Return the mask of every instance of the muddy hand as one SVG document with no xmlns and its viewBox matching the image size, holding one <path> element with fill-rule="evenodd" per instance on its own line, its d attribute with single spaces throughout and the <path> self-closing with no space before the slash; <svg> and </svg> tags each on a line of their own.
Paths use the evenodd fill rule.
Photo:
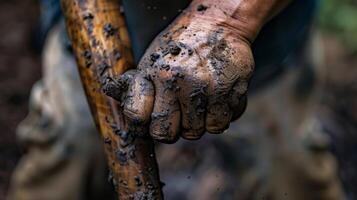
<svg viewBox="0 0 357 200">
<path fill-rule="evenodd" d="M 128 119 L 140 123 L 150 122 L 150 133 L 157 140 L 170 143 L 175 141 L 181 136 L 187 139 L 199 139 L 207 131 L 211 133 L 220 133 L 227 129 L 231 121 L 239 117 L 245 109 L 247 88 L 249 79 L 252 73 L 254 64 L 249 43 L 236 29 L 218 18 L 223 14 L 219 10 L 198 5 L 193 3 L 175 22 L 156 38 L 143 57 L 136 72 L 128 72 L 118 80 L 112 82 L 113 87 L 128 89 L 124 99 L 118 94 L 109 94 L 124 103 L 124 112 Z M 109 88 L 111 84 L 107 84 Z"/>
<path fill-rule="evenodd" d="M 240 117 L 246 106 L 246 98 L 248 83 L 254 68 L 254 62 L 250 45 L 264 24 L 287 5 L 291 0 L 272 0 L 263 4 L 259 1 L 243 0 L 215 1 L 217 0 L 194 0 L 188 8 L 165 30 L 156 38 L 146 52 L 139 64 L 138 71 L 131 75 L 133 82 L 128 87 L 129 91 L 123 101 L 126 115 L 130 121 L 142 123 L 150 122 L 150 133 L 157 140 L 169 143 L 175 142 L 181 136 L 187 139 L 199 139 L 206 131 L 212 133 L 220 133 L 227 129 L 231 121 Z"/>
</svg>

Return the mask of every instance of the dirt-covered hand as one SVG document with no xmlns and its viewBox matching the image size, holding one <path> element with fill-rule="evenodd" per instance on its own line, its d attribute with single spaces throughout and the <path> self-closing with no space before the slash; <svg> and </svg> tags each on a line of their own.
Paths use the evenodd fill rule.
<svg viewBox="0 0 357 200">
<path fill-rule="evenodd" d="M 233 24 L 223 16 L 226 16 L 222 11 L 213 7 L 206 7 L 202 5 L 192 5 L 187 10 L 156 38 L 144 55 L 138 67 L 139 75 L 133 75 L 135 78 L 131 85 L 124 101 L 124 113 L 131 120 L 138 122 L 150 122 L 150 133 L 155 139 L 165 142 L 174 142 L 181 136 L 187 139 L 199 139 L 207 131 L 211 133 L 220 133 L 227 129 L 231 121 L 238 118 L 244 111 L 246 104 L 246 94 L 249 80 L 254 67 L 254 63 L 249 42 Z"/>
</svg>

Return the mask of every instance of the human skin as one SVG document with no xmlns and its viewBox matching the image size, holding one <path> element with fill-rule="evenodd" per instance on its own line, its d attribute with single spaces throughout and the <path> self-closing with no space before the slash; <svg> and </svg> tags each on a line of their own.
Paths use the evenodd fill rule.
<svg viewBox="0 0 357 200">
<path fill-rule="evenodd" d="M 229 127 L 230 122 L 240 117 L 246 108 L 248 84 L 254 69 L 254 61 L 251 49 L 251 45 L 262 27 L 268 21 L 288 4 L 291 0 L 194 0 L 182 14 L 154 40 L 140 61 L 136 72 L 131 72 L 119 78 L 117 82 L 125 79 L 122 77 L 129 77 L 128 90 L 123 98 L 121 94 L 109 91 L 108 94 L 118 100 L 123 101 L 125 114 L 129 123 L 141 124 L 150 123 L 150 133 L 153 138 L 162 142 L 171 143 L 177 141 L 180 136 L 186 139 L 195 140 L 201 138 L 206 131 L 215 134 L 221 133 Z M 116 87 L 108 83 L 113 91 Z M 116 85 L 118 90 L 123 88 Z"/>
</svg>

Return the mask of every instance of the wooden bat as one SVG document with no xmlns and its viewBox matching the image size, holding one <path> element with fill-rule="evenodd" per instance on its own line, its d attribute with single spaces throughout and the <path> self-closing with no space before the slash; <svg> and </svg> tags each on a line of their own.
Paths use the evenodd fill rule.
<svg viewBox="0 0 357 200">
<path fill-rule="evenodd" d="M 105 94 L 103 88 L 107 87 L 108 80 L 112 80 L 121 75 L 129 69 L 134 68 L 134 63 L 129 36 L 127 30 L 124 17 L 121 11 L 120 1 L 116 0 L 62 0 L 62 6 L 64 15 L 66 20 L 67 30 L 72 43 L 73 48 L 81 78 L 95 122 L 104 141 L 105 150 L 111 172 L 109 176 L 118 194 L 118 198 L 123 200 L 132 199 L 163 199 L 154 148 L 154 144 L 152 139 L 144 134 L 134 134 L 129 130 L 132 130 L 125 121 L 120 103 Z M 124 91 L 115 91 L 119 93 Z"/>
</svg>

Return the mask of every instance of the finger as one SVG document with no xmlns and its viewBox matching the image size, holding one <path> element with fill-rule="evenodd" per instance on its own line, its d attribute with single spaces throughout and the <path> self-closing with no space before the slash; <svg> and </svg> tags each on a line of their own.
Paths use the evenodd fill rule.
<svg viewBox="0 0 357 200">
<path fill-rule="evenodd" d="M 126 96 L 124 102 L 124 114 L 129 122 L 134 125 L 141 125 L 147 123 L 150 119 L 151 114 L 153 109 L 154 95 L 154 89 L 152 83 L 148 80 L 141 74 L 137 73 L 130 82 Z"/>
<path fill-rule="evenodd" d="M 201 138 L 205 131 L 205 120 L 206 116 L 207 98 L 207 86 L 202 84 L 195 84 L 191 81 L 191 85 L 187 86 L 183 86 L 184 89 L 180 90 L 180 101 L 182 117 L 182 137 L 189 140 L 196 140 Z"/>
<path fill-rule="evenodd" d="M 155 97 L 153 113 L 152 112 L 151 119 L 150 132 L 153 138 L 161 142 L 166 143 L 172 143 L 178 140 L 178 135 L 180 126 L 180 111 L 178 102 L 174 91 L 166 89 L 161 82 L 155 82 Z"/>
<path fill-rule="evenodd" d="M 246 109 L 247 105 L 247 93 L 248 85 L 247 81 L 238 81 L 234 86 L 232 89 L 230 98 L 229 103 L 231 110 L 232 108 L 233 114 L 232 121 L 233 121 L 239 118 L 243 114 Z"/>
<path fill-rule="evenodd" d="M 232 116 L 232 112 L 227 102 L 227 98 L 223 95 L 222 97 L 210 99 L 209 101 L 206 119 L 206 130 L 210 133 L 214 134 L 218 134 L 223 132 L 227 129 L 228 129 Z"/>
</svg>

